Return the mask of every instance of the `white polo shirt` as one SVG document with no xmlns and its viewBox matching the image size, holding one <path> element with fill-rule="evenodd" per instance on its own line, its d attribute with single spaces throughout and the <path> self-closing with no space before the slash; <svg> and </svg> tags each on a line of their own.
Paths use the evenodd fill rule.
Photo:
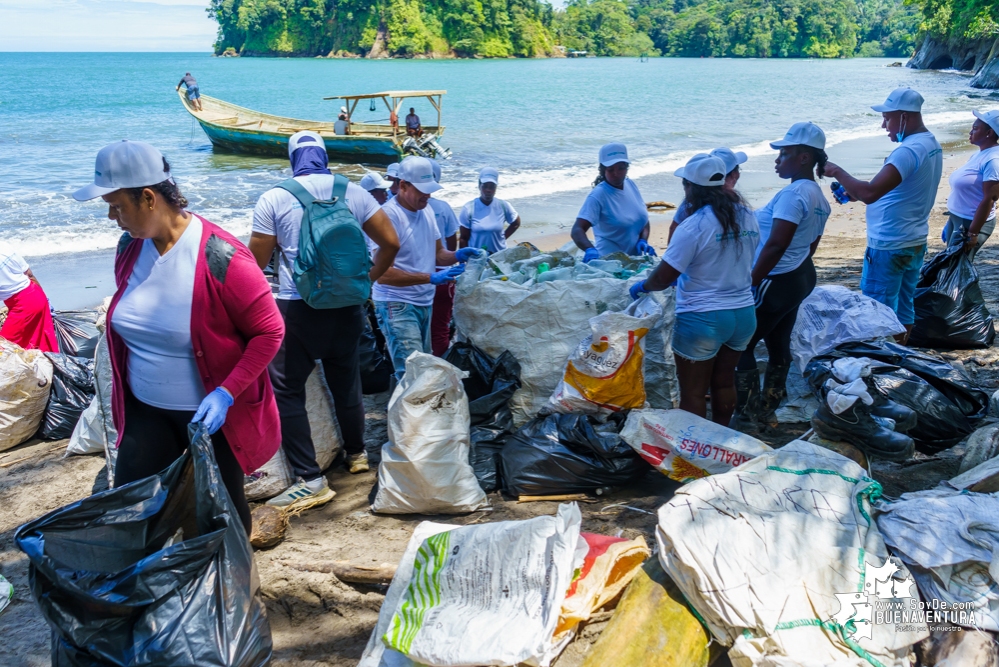
<svg viewBox="0 0 999 667">
<path fill-rule="evenodd" d="M 876 202 L 867 206 L 866 211 L 868 246 L 875 249 L 894 250 L 918 246 L 925 243 L 929 232 L 928 220 L 942 175 L 943 160 L 942 149 L 932 133 L 928 131 L 906 136 L 884 162 L 895 166 L 902 178 L 902 182 Z"/>
</svg>

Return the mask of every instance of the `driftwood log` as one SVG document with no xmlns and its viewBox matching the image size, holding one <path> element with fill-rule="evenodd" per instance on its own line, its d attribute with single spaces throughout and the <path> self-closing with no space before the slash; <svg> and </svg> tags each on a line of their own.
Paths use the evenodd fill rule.
<svg viewBox="0 0 999 667">
<path fill-rule="evenodd" d="M 313 561 L 307 562 L 285 561 L 276 561 L 283 565 L 299 571 L 325 573 L 332 574 L 338 579 L 346 583 L 353 583 L 374 585 L 379 584 L 389 584 L 396 573 L 397 565 L 384 563 L 377 565 L 357 565 L 347 561 Z"/>
</svg>

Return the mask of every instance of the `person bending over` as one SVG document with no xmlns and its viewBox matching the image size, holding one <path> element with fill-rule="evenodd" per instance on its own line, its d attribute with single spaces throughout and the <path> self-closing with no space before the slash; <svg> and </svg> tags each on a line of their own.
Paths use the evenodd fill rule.
<svg viewBox="0 0 999 667">
<path fill-rule="evenodd" d="M 0 331 L 0 337 L 8 340 L 26 349 L 37 349 L 43 352 L 59 352 L 58 341 L 55 331 L 48 298 L 33 274 L 27 262 L 7 242 L 0 240 L 0 297 L 7 309 L 7 314 Z"/>
<path fill-rule="evenodd" d="M 836 164 L 827 163 L 825 173 L 841 183 L 852 200 L 858 200 L 866 203 L 867 243 L 861 281 L 861 292 L 893 309 L 907 332 L 895 338 L 904 345 L 915 319 L 914 296 L 926 249 L 929 216 L 935 199 L 942 172 L 943 159 L 941 146 L 923 123 L 921 111 L 923 96 L 909 88 L 898 88 L 890 94 L 884 104 L 870 107 L 883 115 L 882 128 L 886 129 L 891 141 L 899 144 L 887 158 L 883 167 L 871 181 L 856 179 Z"/>
<path fill-rule="evenodd" d="M 777 176 L 791 182 L 755 213 L 760 231 L 760 241 L 752 275 L 755 297 L 756 330 L 740 360 L 736 374 L 737 408 L 731 427 L 746 433 L 756 433 L 763 424 L 776 425 L 775 413 L 786 393 L 786 381 L 791 361 L 790 341 L 799 306 L 815 287 L 816 273 L 811 257 L 818 245 L 831 209 L 822 189 L 815 181 L 816 174 L 821 179 L 827 161 L 824 132 L 814 123 L 801 122 L 792 126 L 783 139 L 769 144 L 779 152 L 774 165 Z M 759 340 L 764 341 L 769 354 L 761 396 L 759 373 L 754 351 Z"/>
<path fill-rule="evenodd" d="M 179 92 L 180 85 L 186 86 L 186 94 L 189 101 L 196 111 L 202 111 L 202 105 L 200 101 L 200 95 L 198 83 L 191 73 L 187 72 L 182 78 L 176 88 Z"/>
<path fill-rule="evenodd" d="M 736 191 L 724 189 L 726 166 L 720 158 L 703 153 L 694 156 L 675 174 L 682 178 L 685 196 L 693 213 L 677 230 L 660 263 L 647 279 L 635 283 L 630 290 L 632 297 L 637 299 L 643 292 L 660 291 L 677 281 L 676 306 L 673 346 L 680 388 L 680 408 L 702 417 L 706 416 L 706 394 L 710 388 L 712 421 L 728 426 L 735 406 L 735 368 L 742 352 L 746 350 L 756 328 L 756 319 L 751 285 L 753 260 L 759 241 L 759 228 L 755 218 Z"/>
</svg>

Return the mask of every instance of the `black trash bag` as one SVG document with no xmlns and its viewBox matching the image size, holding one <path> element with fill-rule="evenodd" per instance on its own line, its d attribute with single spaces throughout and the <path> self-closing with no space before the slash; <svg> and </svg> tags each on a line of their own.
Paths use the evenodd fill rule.
<svg viewBox="0 0 999 667">
<path fill-rule="evenodd" d="M 372 323 L 372 318 L 366 313 L 364 319 L 364 328 L 359 343 L 359 350 L 362 393 L 366 395 L 381 393 L 388 390 L 393 370 L 391 361 L 385 352 L 384 339 L 380 339 Z"/>
<path fill-rule="evenodd" d="M 220 478 L 211 442 L 203 430 L 191 425 L 192 448 L 161 473 L 85 498 L 19 527 L 14 540 L 29 559 L 29 582 L 32 594 L 52 630 L 52 667 L 120 667 L 136 665 L 170 665 L 174 667 L 259 667 L 271 659 L 272 643 L 265 607 L 255 593 L 258 586 L 251 549 L 241 521 Z"/>
<path fill-rule="evenodd" d="M 513 496 L 528 495 L 547 495 L 592 492 L 599 488 L 623 486 L 645 475 L 651 469 L 618 434 L 623 424 L 623 415 L 614 415 L 603 425 L 589 415 L 567 414 L 552 414 L 536 418 L 509 437 L 500 455 L 504 490 Z"/>
<path fill-rule="evenodd" d="M 94 360 L 85 358 L 46 352 L 45 356 L 52 362 L 54 368 L 52 387 L 39 431 L 39 437 L 49 440 L 56 440 L 70 437 L 83 412 L 93 400 L 96 393 L 94 377 Z"/>
<path fill-rule="evenodd" d="M 468 397 L 471 420 L 470 441 L 470 463 L 482 489 L 487 492 L 501 488 L 499 454 L 505 444 L 507 437 L 513 430 L 513 420 L 508 401 L 521 386 L 519 361 L 507 350 L 495 359 L 470 343 L 460 342 L 454 344 L 445 355 L 444 360 L 462 370 L 468 372 L 469 376 L 463 380 L 463 386 Z"/>
<path fill-rule="evenodd" d="M 63 355 L 94 359 L 100 334 L 95 324 L 99 316 L 95 310 L 75 310 L 73 311 L 55 311 L 52 315 L 60 351 Z"/>
<path fill-rule="evenodd" d="M 993 320 L 985 304 L 979 284 L 977 271 L 963 250 L 963 246 L 959 244 L 951 246 L 925 263 L 921 271 L 915 295 L 915 321 L 909 339 L 909 344 L 918 347 L 953 349 L 982 348 L 991 346 L 995 337 Z"/>
<path fill-rule="evenodd" d="M 974 423 L 986 413 L 988 395 L 974 386 L 966 375 L 945 362 L 893 343 L 845 343 L 831 353 L 814 358 L 806 367 L 805 375 L 816 394 L 821 399 L 818 389 L 832 374 L 832 365 L 835 359 L 845 357 L 867 357 L 872 359 L 872 374 L 875 386 L 886 398 L 915 411 L 917 415 L 917 426 L 908 432 L 921 452 L 933 454 L 956 444 L 974 430 Z"/>
</svg>

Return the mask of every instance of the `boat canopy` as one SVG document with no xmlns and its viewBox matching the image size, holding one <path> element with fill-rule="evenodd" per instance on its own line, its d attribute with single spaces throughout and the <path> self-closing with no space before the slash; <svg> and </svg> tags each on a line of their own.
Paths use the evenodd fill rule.
<svg viewBox="0 0 999 667">
<path fill-rule="evenodd" d="M 447 90 L 409 90 L 405 91 L 387 91 L 375 93 L 356 95 L 342 95 L 322 98 L 326 100 L 334 100 L 341 99 L 347 101 L 348 117 L 352 118 L 358 103 L 362 100 L 381 99 L 389 111 L 398 114 L 400 109 L 407 98 L 426 98 L 437 112 L 437 127 L 442 128 L 442 117 L 441 113 L 442 96 L 446 94 Z"/>
</svg>

